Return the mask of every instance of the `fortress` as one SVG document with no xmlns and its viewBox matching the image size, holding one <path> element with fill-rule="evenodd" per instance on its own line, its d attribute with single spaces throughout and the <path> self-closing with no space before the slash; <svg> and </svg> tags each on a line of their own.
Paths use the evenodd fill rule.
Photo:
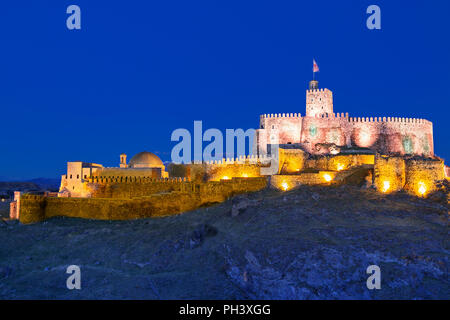
<svg viewBox="0 0 450 320">
<path fill-rule="evenodd" d="M 97 219 L 130 219 L 171 215 L 224 201 L 234 195 L 256 191 L 269 187 L 285 192 L 306 185 L 335 186 L 345 184 L 351 184 L 375 189 L 382 194 L 403 191 L 424 198 L 439 190 L 440 183 L 449 177 L 450 171 L 442 159 L 433 154 L 433 125 L 429 120 L 391 117 L 373 118 L 349 117 L 347 113 L 333 113 L 333 99 L 331 90 L 318 88 L 318 81 L 312 80 L 306 93 L 306 115 L 302 117 L 299 113 L 260 115 L 260 128 L 255 133 L 252 155 L 238 158 L 187 164 L 170 164 L 166 167 L 158 156 L 149 152 L 137 153 L 127 164 L 127 156 L 121 153 L 119 167 L 109 168 L 100 164 L 77 161 L 67 162 L 67 173 L 62 175 L 60 190 L 55 194 L 34 195 L 15 193 L 15 200 L 11 204 L 10 217 L 25 223 L 38 222 L 54 216 L 64 216 Z"/>
<path fill-rule="evenodd" d="M 302 117 L 300 113 L 280 114 L 265 114 L 260 116 L 260 127 L 256 133 L 256 154 L 270 153 L 271 145 L 278 144 L 296 144 L 305 151 L 311 154 L 338 154 L 343 149 L 356 148 L 366 148 L 382 154 L 412 155 L 433 156 L 433 127 L 431 122 L 424 119 L 389 117 L 349 117 L 348 113 L 334 113 L 333 106 L 333 95 L 331 90 L 318 88 L 318 81 L 312 80 L 309 85 L 309 89 L 306 93 L 306 115 Z"/>
<path fill-rule="evenodd" d="M 142 178 L 153 179 L 168 178 L 169 176 L 165 170 L 165 166 L 159 157 L 150 152 L 145 151 L 137 154 L 127 164 L 127 154 L 121 154 L 119 167 L 105 167 L 100 164 L 75 161 L 67 163 L 67 173 L 61 177 L 61 183 L 59 196 L 64 197 L 89 197 L 91 192 L 88 186 L 87 182 L 97 180 L 95 181 L 109 180 L 114 179 L 118 181 L 127 181 L 133 179 Z"/>
</svg>

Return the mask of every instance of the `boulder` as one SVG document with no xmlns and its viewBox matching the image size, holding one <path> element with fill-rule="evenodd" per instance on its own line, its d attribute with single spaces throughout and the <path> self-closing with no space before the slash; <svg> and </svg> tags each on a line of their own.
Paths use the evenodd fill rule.
<svg viewBox="0 0 450 320">
<path fill-rule="evenodd" d="M 242 213 L 246 210 L 250 203 L 250 202 L 248 198 L 244 196 L 239 196 L 241 197 L 237 197 L 233 198 L 232 202 L 231 215 L 233 217 L 235 217 Z"/>
</svg>

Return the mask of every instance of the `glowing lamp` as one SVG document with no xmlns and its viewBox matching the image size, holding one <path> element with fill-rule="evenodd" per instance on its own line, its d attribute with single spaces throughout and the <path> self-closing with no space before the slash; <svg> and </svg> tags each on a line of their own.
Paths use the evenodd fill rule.
<svg viewBox="0 0 450 320">
<path fill-rule="evenodd" d="M 242 177 L 248 177 L 248 175 L 244 173 L 243 175 L 242 173 Z"/>
<path fill-rule="evenodd" d="M 285 192 L 286 191 L 288 190 L 288 184 L 285 182 L 284 181 L 281 185 L 281 186 Z"/>
<path fill-rule="evenodd" d="M 231 179 L 227 176 L 224 176 L 223 175 L 222 180 L 228 180 Z"/>
<path fill-rule="evenodd" d="M 333 179 L 332 178 L 329 174 L 324 174 L 323 177 L 325 180 L 325 181 L 329 182 Z"/>
<path fill-rule="evenodd" d="M 388 181 L 384 181 L 383 183 L 383 187 L 382 191 L 385 192 L 387 192 L 389 190 L 390 186 L 390 182 Z"/>
<path fill-rule="evenodd" d="M 419 185 L 418 192 L 420 195 L 424 195 L 427 189 L 426 188 L 425 183 L 421 182 L 419 182 Z"/>
<path fill-rule="evenodd" d="M 338 164 L 337 166 L 337 170 L 340 171 L 344 169 L 344 165 L 342 164 Z"/>
</svg>

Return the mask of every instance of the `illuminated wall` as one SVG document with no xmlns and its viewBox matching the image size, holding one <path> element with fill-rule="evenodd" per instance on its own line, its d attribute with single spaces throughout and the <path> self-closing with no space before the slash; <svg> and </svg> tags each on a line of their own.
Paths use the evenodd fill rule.
<svg viewBox="0 0 450 320">
<path fill-rule="evenodd" d="M 370 154 L 340 154 L 336 155 L 330 155 L 314 156 L 310 158 L 305 161 L 305 169 L 325 170 L 329 170 L 340 171 L 363 165 L 373 165 L 375 160 L 375 156 Z"/>
<path fill-rule="evenodd" d="M 405 159 L 405 166 L 406 172 L 405 174 L 406 178 L 405 185 L 404 189 L 410 193 L 415 194 L 419 196 L 426 196 L 430 193 L 436 190 L 436 183 L 437 181 L 445 179 L 444 168 L 444 162 L 439 159 L 428 160 L 418 159 Z"/>
<path fill-rule="evenodd" d="M 132 198 L 61 198 L 30 195 L 25 194 L 21 196 L 20 222 L 25 224 L 39 222 L 52 217 L 60 216 L 107 220 L 119 220 L 167 216 L 193 210 L 201 206 L 224 201 L 233 195 L 261 190 L 267 186 L 267 178 L 256 178 L 244 179 L 238 178 L 225 181 L 199 184 L 188 182 L 180 182 L 183 186 L 180 191 L 167 192 Z"/>
<path fill-rule="evenodd" d="M 307 90 L 306 111 L 306 116 L 302 117 L 300 113 L 278 114 L 265 114 L 260 116 L 260 127 L 256 132 L 254 152 L 260 155 L 268 152 L 267 144 L 300 144 L 304 150 L 312 154 L 327 154 L 332 153 L 336 150 L 335 146 L 346 147 L 354 146 L 368 148 L 383 154 L 395 153 L 402 155 L 419 155 L 430 156 L 434 155 L 433 134 L 433 127 L 431 122 L 425 119 L 390 117 L 349 117 L 347 113 L 333 113 L 333 107 L 332 92 L 327 89 Z"/>
<path fill-rule="evenodd" d="M 376 155 L 375 159 L 374 172 L 374 184 L 377 190 L 384 193 L 389 193 L 398 191 L 402 190 L 405 183 L 405 163 L 403 158 L 399 157 L 391 157 Z"/>
<path fill-rule="evenodd" d="M 436 182 L 445 178 L 444 169 L 444 164 L 443 160 L 435 158 L 414 158 L 390 157 L 377 155 L 374 168 L 374 183 L 377 189 L 381 192 L 388 193 L 398 191 L 403 189 L 412 194 L 419 196 L 426 196 L 430 193 L 436 190 Z"/>
<path fill-rule="evenodd" d="M 270 185 L 278 190 L 287 191 L 294 189 L 302 185 L 328 185 L 332 184 L 335 177 L 337 173 L 330 171 L 321 171 L 316 173 L 303 173 L 295 175 L 274 175 L 270 177 Z"/>
<path fill-rule="evenodd" d="M 306 160 L 308 156 L 304 151 L 300 149 L 290 148 L 279 148 L 279 170 L 280 174 L 289 174 L 296 173 L 304 169 Z"/>
</svg>

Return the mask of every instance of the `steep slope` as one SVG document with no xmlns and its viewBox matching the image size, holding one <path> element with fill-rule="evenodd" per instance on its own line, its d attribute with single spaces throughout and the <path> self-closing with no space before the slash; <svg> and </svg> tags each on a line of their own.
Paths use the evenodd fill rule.
<svg viewBox="0 0 450 320">
<path fill-rule="evenodd" d="M 347 186 L 334 188 L 305 187 L 287 192 L 267 190 L 232 199 L 219 205 L 165 218 L 128 221 L 94 221 L 77 219 L 57 218 L 36 225 L 4 224 L 0 227 L 0 299 L 34 298 L 133 299 L 414 299 L 449 299 L 450 286 L 449 279 L 448 206 L 401 194 L 385 196 L 372 191 Z M 70 264 L 80 265 L 82 274 L 82 290 L 68 290 L 65 286 L 67 277 L 66 268 Z M 381 290 L 368 290 L 366 268 L 374 263 L 381 268 Z"/>
</svg>

